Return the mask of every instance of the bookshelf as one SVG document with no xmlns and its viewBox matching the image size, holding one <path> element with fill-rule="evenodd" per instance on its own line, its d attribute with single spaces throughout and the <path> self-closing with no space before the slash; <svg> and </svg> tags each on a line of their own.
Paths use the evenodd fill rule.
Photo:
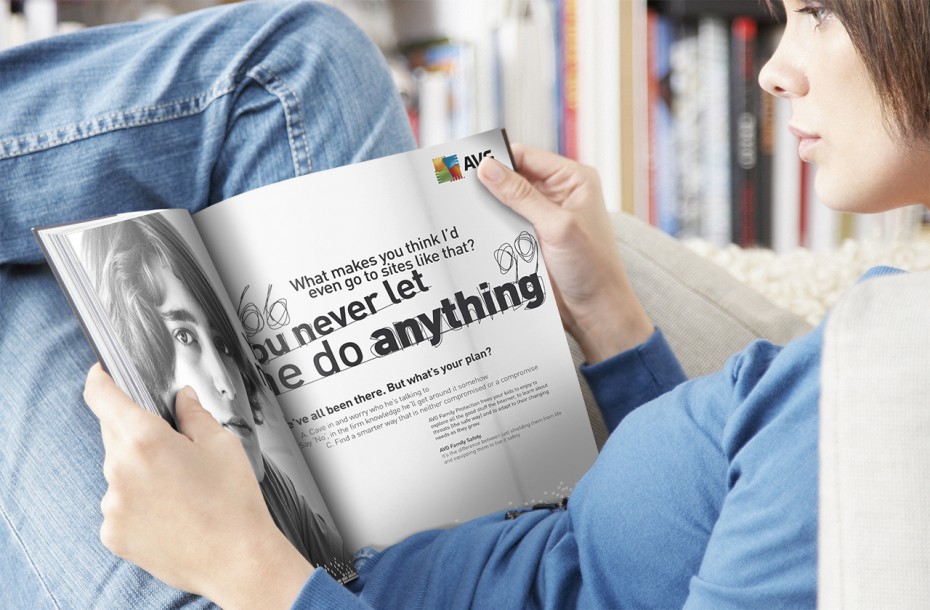
<svg viewBox="0 0 930 610">
<path fill-rule="evenodd" d="M 785 128 L 790 116 L 789 104 L 761 92 L 755 79 L 761 66 L 775 47 L 780 25 L 757 0 L 364 0 L 327 0 L 357 21 L 384 51 L 405 101 L 420 144 L 426 145 L 504 125 L 513 140 L 557 151 L 599 169 L 608 209 L 630 212 L 680 238 L 698 237 L 719 245 L 731 242 L 786 251 L 802 246 L 821 251 L 835 247 L 844 239 L 884 240 L 905 238 L 921 231 L 921 213 L 915 208 L 862 218 L 840 215 L 817 203 L 812 187 L 814 169 L 799 163 L 795 142 Z M 17 21 L 29 5 L 48 31 L 50 19 L 94 25 L 187 11 L 221 3 L 217 0 L 0 0 L 0 47 L 11 42 L 10 31 L 17 30 L 22 43 L 26 27 Z"/>
<path fill-rule="evenodd" d="M 815 168 L 800 164 L 795 142 L 785 128 L 790 117 L 790 103 L 763 93 L 757 83 L 758 72 L 775 48 L 781 27 L 776 16 L 756 0 L 514 0 L 506 3 L 477 0 L 469 6 L 486 17 L 479 23 L 460 12 L 463 4 L 439 0 L 385 0 L 393 8 L 401 7 L 398 31 L 410 38 L 410 33 L 473 46 L 475 53 L 486 52 L 482 60 L 469 64 L 470 78 L 492 84 L 476 87 L 497 101 L 484 103 L 484 124 L 505 124 L 514 140 L 550 147 L 599 169 L 609 209 L 630 212 L 680 238 L 697 237 L 721 246 L 732 242 L 745 247 L 766 247 L 785 252 L 801 246 L 820 251 L 836 248 L 844 239 L 878 240 L 901 239 L 919 230 L 919 213 L 913 208 L 867 217 L 854 217 L 833 212 L 817 202 L 813 187 Z M 555 82 L 541 78 L 551 61 L 538 45 L 501 54 L 495 37 L 501 28 L 519 21 L 528 28 L 542 15 L 552 23 L 552 45 L 555 50 Z M 522 95 L 500 84 L 501 75 L 533 73 Z M 515 107 L 533 118 L 522 125 L 500 106 Z M 411 4 L 421 12 L 416 27 L 410 28 Z M 433 22 L 423 17 L 427 5 L 433 7 Z M 655 74 L 657 58 L 665 73 Z"/>
<path fill-rule="evenodd" d="M 870 216 L 854 216 L 833 211 L 819 202 L 813 187 L 816 168 L 798 161 L 796 140 L 786 131 L 791 113 L 790 103 L 761 91 L 757 83 L 759 71 L 777 47 L 783 15 L 772 15 L 758 0 L 647 0 L 647 75 L 644 87 L 653 93 L 644 113 L 651 130 L 643 141 L 647 155 L 652 161 L 646 176 L 650 220 L 681 237 L 699 237 L 721 246 L 728 241 L 743 246 L 763 246 L 783 253 L 802 246 L 815 251 L 833 250 L 846 240 L 888 241 L 914 238 L 920 232 L 921 214 L 916 206 Z M 679 209 L 677 224 L 667 220 L 677 214 L 661 210 L 670 198 Z M 669 94 L 664 97 L 656 93 L 665 83 L 671 83 Z M 674 140 L 678 154 L 666 154 L 670 147 L 664 139 Z M 722 212 L 724 208 L 730 209 L 728 232 Z M 708 163 L 708 158 L 729 158 L 721 163 Z M 719 135 L 729 127 L 729 141 Z M 700 167 L 700 176 L 694 175 L 694 167 Z M 673 170 L 659 167 L 671 163 Z"/>
</svg>

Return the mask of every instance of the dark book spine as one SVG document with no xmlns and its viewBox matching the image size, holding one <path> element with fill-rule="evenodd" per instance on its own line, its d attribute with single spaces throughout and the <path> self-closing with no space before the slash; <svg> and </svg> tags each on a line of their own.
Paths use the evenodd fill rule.
<svg viewBox="0 0 930 610">
<path fill-rule="evenodd" d="M 776 140 L 776 114 L 775 110 L 776 98 L 757 86 L 758 114 L 759 119 L 758 142 L 758 154 L 756 170 L 756 232 L 757 244 L 762 247 L 770 248 L 774 245 L 773 197 L 775 144 Z M 775 48 L 766 41 L 776 42 L 774 38 L 762 36 L 757 39 L 755 78 L 757 82 L 761 68 L 774 52 Z"/>
<path fill-rule="evenodd" d="M 752 246 L 758 243 L 757 225 L 759 212 L 757 204 L 757 170 L 759 155 L 759 98 L 757 93 L 755 48 L 757 35 L 757 24 L 753 18 L 742 16 L 734 19 L 731 25 L 731 131 L 733 157 L 732 168 L 732 193 L 731 236 L 733 242 L 742 246 Z"/>
</svg>

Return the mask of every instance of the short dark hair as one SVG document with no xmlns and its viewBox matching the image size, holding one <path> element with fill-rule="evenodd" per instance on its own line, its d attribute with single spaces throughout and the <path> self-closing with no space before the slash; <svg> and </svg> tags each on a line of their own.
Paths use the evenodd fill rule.
<svg viewBox="0 0 930 610">
<path fill-rule="evenodd" d="M 865 65 L 871 80 L 880 97 L 886 122 L 891 132 L 908 139 L 930 138 L 930 2 L 923 0 L 818 0 L 818 4 L 835 15 L 844 26 L 854 46 Z M 762 0 L 774 14 L 779 14 L 782 9 L 780 0 Z"/>
<path fill-rule="evenodd" d="M 171 337 L 157 309 L 164 299 L 164 289 L 153 275 L 154 265 L 166 265 L 201 306 L 215 331 L 223 338 L 242 377 L 256 424 L 261 422 L 260 378 L 244 353 L 233 326 L 215 291 L 192 252 L 176 229 L 157 213 L 89 229 L 83 234 L 82 249 L 92 271 L 92 281 L 117 335 L 143 380 L 163 418 L 172 422 L 169 406 L 162 398 L 173 381 L 175 366 L 175 348 Z"/>
</svg>

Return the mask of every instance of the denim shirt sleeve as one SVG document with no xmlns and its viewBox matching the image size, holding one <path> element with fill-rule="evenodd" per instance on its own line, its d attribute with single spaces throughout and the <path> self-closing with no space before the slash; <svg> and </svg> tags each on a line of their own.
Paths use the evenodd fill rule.
<svg viewBox="0 0 930 610">
<path fill-rule="evenodd" d="M 340 608 L 355 608 L 362 609 L 371 607 L 355 595 L 344 586 L 338 583 L 321 568 L 317 568 L 306 582 L 292 606 L 292 610 L 304 610 Z"/>
<path fill-rule="evenodd" d="M 588 382 L 604 417 L 608 431 L 612 432 L 624 417 L 636 408 L 672 389 L 687 378 L 679 362 L 658 327 L 647 340 L 640 345 L 594 365 L 583 364 L 580 369 Z"/>
</svg>

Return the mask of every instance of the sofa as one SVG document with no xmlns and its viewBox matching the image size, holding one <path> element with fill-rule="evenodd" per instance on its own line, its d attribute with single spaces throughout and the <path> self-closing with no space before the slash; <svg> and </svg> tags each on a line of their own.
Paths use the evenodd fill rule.
<svg viewBox="0 0 930 610">
<path fill-rule="evenodd" d="M 826 319 L 821 398 L 818 605 L 825 608 L 930 608 L 930 273 L 912 273 L 874 279 L 852 287 Z M 640 299 L 654 323 L 660 327 L 690 378 L 719 370 L 728 357 L 759 337 L 781 345 L 811 330 L 811 325 L 799 316 L 777 306 L 715 264 L 674 239 L 628 215 L 616 214 L 611 218 L 618 249 Z M 606 429 L 584 379 L 579 377 L 598 447 L 606 440 Z M 583 359 L 571 336 L 569 342 L 576 364 Z"/>
</svg>

